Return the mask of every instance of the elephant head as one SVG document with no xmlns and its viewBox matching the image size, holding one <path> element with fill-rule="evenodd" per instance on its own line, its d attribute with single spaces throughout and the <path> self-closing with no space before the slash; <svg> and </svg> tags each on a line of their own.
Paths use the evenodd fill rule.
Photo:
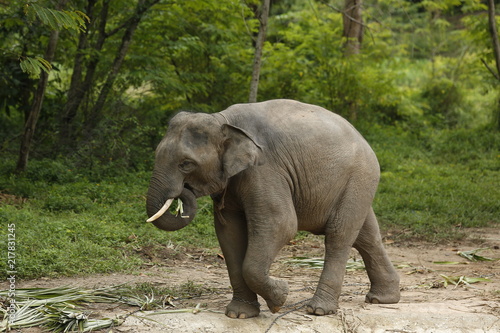
<svg viewBox="0 0 500 333">
<path fill-rule="evenodd" d="M 147 213 L 149 217 L 148 222 L 152 222 L 158 228 L 169 231 L 177 230 L 186 226 L 193 220 L 196 212 L 196 198 L 221 192 L 226 186 L 229 178 L 249 167 L 262 163 L 262 148 L 255 140 L 251 134 L 240 128 L 224 123 L 225 117 L 209 114 L 181 112 L 170 121 L 167 133 L 156 149 L 155 165 L 147 194 Z M 177 214 L 169 213 L 169 208 L 175 198 L 181 200 L 183 209 L 178 209 Z"/>
</svg>

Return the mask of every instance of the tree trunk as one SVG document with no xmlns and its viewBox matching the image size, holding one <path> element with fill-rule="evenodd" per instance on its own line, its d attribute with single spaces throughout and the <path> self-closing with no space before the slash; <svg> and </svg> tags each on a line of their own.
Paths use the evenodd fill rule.
<svg viewBox="0 0 500 333">
<path fill-rule="evenodd" d="M 140 0 L 136 8 L 134 16 L 124 25 L 126 29 L 112 65 L 111 69 L 96 102 L 92 108 L 85 122 L 85 130 L 88 136 L 97 124 L 100 118 L 101 111 L 111 90 L 129 48 L 134 33 L 146 11 L 161 0 Z"/>
<path fill-rule="evenodd" d="M 345 0 L 345 5 L 343 13 L 343 35 L 346 39 L 344 47 L 344 55 L 347 57 L 351 57 L 360 53 L 363 36 L 362 6 L 362 0 Z M 355 122 L 358 117 L 358 104 L 354 101 L 350 101 L 348 104 L 349 120 Z"/>
<path fill-rule="evenodd" d="M 260 25 L 256 43 L 255 48 L 255 53 L 254 57 L 252 77 L 251 81 L 249 98 L 249 102 L 253 103 L 257 101 L 257 97 L 259 81 L 261 65 L 263 48 L 266 36 L 270 4 L 270 0 L 263 0 L 261 9 L 259 17 Z"/>
<path fill-rule="evenodd" d="M 495 61 L 497 70 L 496 73 L 491 73 L 496 77 L 499 84 L 500 84 L 500 44 L 497 31 L 495 15 L 495 7 L 494 0 L 488 0 L 489 25 L 489 29 L 492 40 L 492 44 Z M 497 130 L 500 130 L 500 99 L 497 105 L 495 115 L 494 113 L 496 124 Z"/>
<path fill-rule="evenodd" d="M 86 67 L 84 63 L 85 54 L 88 54 L 88 24 L 86 30 L 80 33 L 78 48 L 76 56 L 69 90 L 67 96 L 67 101 L 62 112 L 59 146 L 61 147 L 66 146 L 71 143 L 75 135 L 72 125 L 73 121 L 77 114 L 82 101 L 92 86 L 96 69 L 100 59 L 99 53 L 102 49 L 108 35 L 105 30 L 107 24 L 109 4 L 110 0 L 105 0 L 100 13 L 99 24 L 97 30 L 97 40 L 92 48 L 91 57 Z M 96 0 L 89 0 L 87 7 L 87 14 L 92 21 Z M 83 72 L 85 68 L 85 78 L 83 78 Z"/>
<path fill-rule="evenodd" d="M 347 39 L 346 41 L 344 53 L 347 56 L 359 54 L 363 37 L 362 5 L 362 0 L 345 0 L 345 6 L 343 14 L 343 36 Z"/>
<path fill-rule="evenodd" d="M 33 101 L 32 106 L 24 126 L 21 144 L 19 156 L 16 167 L 15 172 L 20 173 L 25 172 L 27 168 L 29 156 L 34 134 L 39 116 L 42 108 L 45 91 L 48 83 L 49 74 L 43 70 L 41 74 L 36 92 Z M 50 63 L 53 61 L 59 36 L 59 31 L 55 30 L 51 31 L 46 51 L 43 58 Z M 61 10 L 64 6 L 67 0 L 60 0 L 56 7 L 57 10 Z"/>
</svg>

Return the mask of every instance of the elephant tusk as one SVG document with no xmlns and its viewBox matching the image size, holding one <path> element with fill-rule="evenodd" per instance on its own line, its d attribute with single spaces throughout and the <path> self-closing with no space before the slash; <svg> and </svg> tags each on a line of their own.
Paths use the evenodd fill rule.
<svg viewBox="0 0 500 333">
<path fill-rule="evenodd" d="M 159 218 L 160 217 L 168 210 L 174 199 L 172 198 L 173 199 L 168 199 L 161 209 L 155 214 L 145 221 L 148 222 L 152 222 Z"/>
</svg>

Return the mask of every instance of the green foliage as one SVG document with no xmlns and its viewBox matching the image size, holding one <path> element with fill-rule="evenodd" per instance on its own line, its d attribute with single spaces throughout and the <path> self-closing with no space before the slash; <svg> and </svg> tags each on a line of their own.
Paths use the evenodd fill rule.
<svg viewBox="0 0 500 333">
<path fill-rule="evenodd" d="M 500 170 L 500 138 L 498 134 L 482 130 L 439 131 L 414 134 L 407 132 L 403 134 L 390 130 L 373 127 L 367 137 L 372 143 L 381 164 L 382 176 L 378 194 L 375 200 L 375 211 L 384 229 L 391 229 L 402 238 L 419 238 L 434 241 L 442 239 L 455 239 L 466 236 L 466 228 L 487 226 L 500 223 L 498 219 L 500 208 L 500 184 L 498 175 Z"/>
<path fill-rule="evenodd" d="M 251 14 L 249 8 L 240 3 L 227 0 L 217 2 L 206 0 L 175 3 L 147 19 L 139 29 L 138 33 L 142 39 L 142 43 L 134 45 L 134 57 L 130 63 L 142 67 L 147 74 L 145 78 L 143 73 L 136 73 L 142 75 L 137 81 L 138 85 L 145 84 L 156 92 L 147 98 L 157 101 L 160 112 L 176 111 L 185 108 L 196 111 L 214 112 L 238 102 L 244 101 L 249 93 L 242 86 L 249 82 L 253 52 L 251 48 L 251 41 L 247 28 L 254 23 L 246 21 Z M 147 54 L 147 63 L 143 54 Z"/>
<path fill-rule="evenodd" d="M 247 100 L 253 56 L 253 45 L 258 27 L 253 11 L 255 3 L 242 3 L 229 0 L 218 1 L 160 2 L 142 18 L 108 99 L 103 108 L 91 114 L 92 107 L 115 59 L 117 46 L 121 43 L 121 28 L 129 20 L 137 2 L 133 0 L 122 1 L 109 8 L 103 49 L 90 48 L 98 43 L 98 33 L 74 35 L 75 27 L 81 28 L 88 20 L 84 2 L 69 2 L 67 11 L 55 11 L 47 2 L 27 3 L 17 0 L 0 10 L 0 49 L 10 51 L 0 55 L 0 84 L 11 88 L 0 90 L 0 147 L 10 153 L 17 151 L 18 135 L 31 106 L 35 83 L 16 66 L 20 59 L 23 70 L 35 74 L 49 67 L 40 56 L 45 48 L 49 26 L 69 29 L 62 32 L 35 136 L 36 143 L 32 157 L 52 159 L 64 154 L 76 165 L 91 170 L 96 178 L 115 175 L 125 170 L 147 170 L 151 168 L 153 150 L 163 134 L 168 120 L 178 110 L 214 112 Z M 478 0 L 406 2 L 383 0 L 364 7 L 365 34 L 360 55 L 345 58 L 343 50 L 342 14 L 332 9 L 342 4 L 328 5 L 322 2 L 284 1 L 273 5 L 264 52 L 258 99 L 290 98 L 324 106 L 356 122 L 369 120 L 377 123 L 398 125 L 405 129 L 446 128 L 476 128 L 492 122 L 493 110 L 497 110 L 498 96 L 496 84 L 480 60 L 492 65 L 492 55 L 483 4 Z M 58 137 L 65 127 L 64 114 L 73 72 L 79 60 L 84 68 L 82 82 L 89 71 L 95 75 L 92 86 L 69 126 L 71 130 L 69 137 Z M 92 27 L 99 27 L 102 2 L 98 1 L 93 13 Z M 77 39 L 87 37 L 87 48 L 79 49 Z M 85 67 L 95 60 L 95 69 Z"/>
<path fill-rule="evenodd" d="M 65 194 L 59 194 L 59 193 L 51 196 L 46 199 L 44 205 L 43 203 L 43 208 L 51 212 L 70 211 L 76 213 L 80 213 L 91 208 L 92 206 L 92 200 L 84 196 L 68 196 Z"/>
<path fill-rule="evenodd" d="M 160 140 L 164 133 L 159 134 L 157 129 L 151 126 L 141 124 L 137 118 L 133 115 L 133 109 L 124 108 L 122 103 L 116 103 L 115 114 L 99 124 L 93 131 L 93 136 L 91 140 L 81 143 L 74 154 L 78 156 L 78 168 L 87 168 L 90 178 L 99 179 L 103 177 L 116 176 L 129 170 L 145 171 L 151 169 L 154 155 L 153 150 L 155 146 Z"/>
<path fill-rule="evenodd" d="M 24 13 L 32 23 L 37 18 L 45 25 L 54 30 L 66 29 L 83 30 L 86 22 L 90 22 L 90 19 L 87 15 L 80 11 L 62 11 L 43 7 L 34 3 L 26 3 L 24 6 Z M 19 64 L 22 71 L 28 74 L 31 79 L 38 79 L 42 71 L 47 73 L 52 69 L 52 65 L 46 60 L 39 56 L 31 57 L 21 55 Z M 17 23 L 11 22 L 7 19 L 7 25 L 17 25 Z"/>
<path fill-rule="evenodd" d="M 455 127 L 458 121 L 458 115 L 456 110 L 463 102 L 461 93 L 455 82 L 445 78 L 441 79 L 436 79 L 429 83 L 423 91 L 421 96 L 425 99 L 429 101 L 429 117 L 427 117 L 435 126 L 439 126 L 439 124 L 445 124 L 449 127 Z"/>
<path fill-rule="evenodd" d="M 20 66 L 23 72 L 28 73 L 30 77 L 34 79 L 40 76 L 42 70 L 47 73 L 52 69 L 52 65 L 44 59 L 40 57 L 30 58 L 32 57 L 24 57 L 20 62 Z"/>
<path fill-rule="evenodd" d="M 73 170 L 72 166 L 67 164 L 68 162 L 60 160 L 43 159 L 33 161 L 32 169 L 28 170 L 26 174 L 26 178 L 33 182 L 42 181 L 50 183 L 57 183 L 61 184 L 73 181 L 78 177 Z"/>
<path fill-rule="evenodd" d="M 35 3 L 27 3 L 24 7 L 25 14 L 29 17 L 30 20 L 34 21 L 36 16 L 45 25 L 49 26 L 51 29 L 55 30 L 66 29 L 83 30 L 86 22 L 90 22 L 90 18 L 84 13 L 78 10 L 74 11 L 56 10 L 40 6 Z"/>
<path fill-rule="evenodd" d="M 29 199 L 24 204 L 15 200 L 9 204 L 0 202 L 0 221 L 2 225 L 15 224 L 17 245 L 16 252 L 16 263 L 20 278 L 101 273 L 131 270 L 141 266 L 144 249 L 153 246 L 164 246 L 170 243 L 183 246 L 193 246 L 213 248 L 217 245 L 213 224 L 211 201 L 207 198 L 200 199 L 198 214 L 194 221 L 187 227 L 175 233 L 166 233 L 145 222 L 147 218 L 145 211 L 145 194 L 149 179 L 149 173 L 132 173 L 117 177 L 110 177 L 96 181 L 89 181 L 84 170 L 78 170 L 74 176 L 74 170 L 61 167 L 62 178 L 54 178 L 54 173 L 41 172 L 48 168 L 48 162 L 32 168 L 33 172 L 17 177 L 2 172 L 0 179 L 0 192 Z M 7 229 L 3 227 L 0 231 L 0 245 L 4 246 L 7 239 Z M 11 168 L 11 162 L 0 165 L 1 171 Z M 5 272 L 6 261 L 0 263 L 0 269 Z M 64 165 L 64 162 L 53 162 L 52 166 Z"/>
</svg>

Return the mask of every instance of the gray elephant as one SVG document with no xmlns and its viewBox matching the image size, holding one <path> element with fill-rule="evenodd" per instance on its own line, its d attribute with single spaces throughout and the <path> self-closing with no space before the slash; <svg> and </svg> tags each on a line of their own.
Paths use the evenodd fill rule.
<svg viewBox="0 0 500 333">
<path fill-rule="evenodd" d="M 260 311 L 257 294 L 264 298 L 271 312 L 277 312 L 285 302 L 288 292 L 287 282 L 269 277 L 270 266 L 281 248 L 293 238 L 298 230 L 325 235 L 325 263 L 315 294 L 306 307 L 309 313 L 319 315 L 336 313 L 347 261 L 352 247 L 356 248 L 364 260 L 371 285 L 365 301 L 373 303 L 396 303 L 400 300 L 399 277 L 385 251 L 372 205 L 380 174 L 377 158 L 368 144 L 352 125 L 341 117 L 320 107 L 289 100 L 273 100 L 260 103 L 234 105 L 223 111 L 213 114 L 181 112 L 172 118 L 165 136 L 157 147 L 155 165 L 147 196 L 148 221 L 161 229 L 172 231 L 186 226 L 196 215 L 196 197 L 211 195 L 214 203 L 215 229 L 226 263 L 234 295 L 226 310 L 226 315 L 232 318 L 250 318 L 258 315 Z M 173 215 L 168 208 L 176 197 L 183 201 L 183 211 Z"/>
</svg>

